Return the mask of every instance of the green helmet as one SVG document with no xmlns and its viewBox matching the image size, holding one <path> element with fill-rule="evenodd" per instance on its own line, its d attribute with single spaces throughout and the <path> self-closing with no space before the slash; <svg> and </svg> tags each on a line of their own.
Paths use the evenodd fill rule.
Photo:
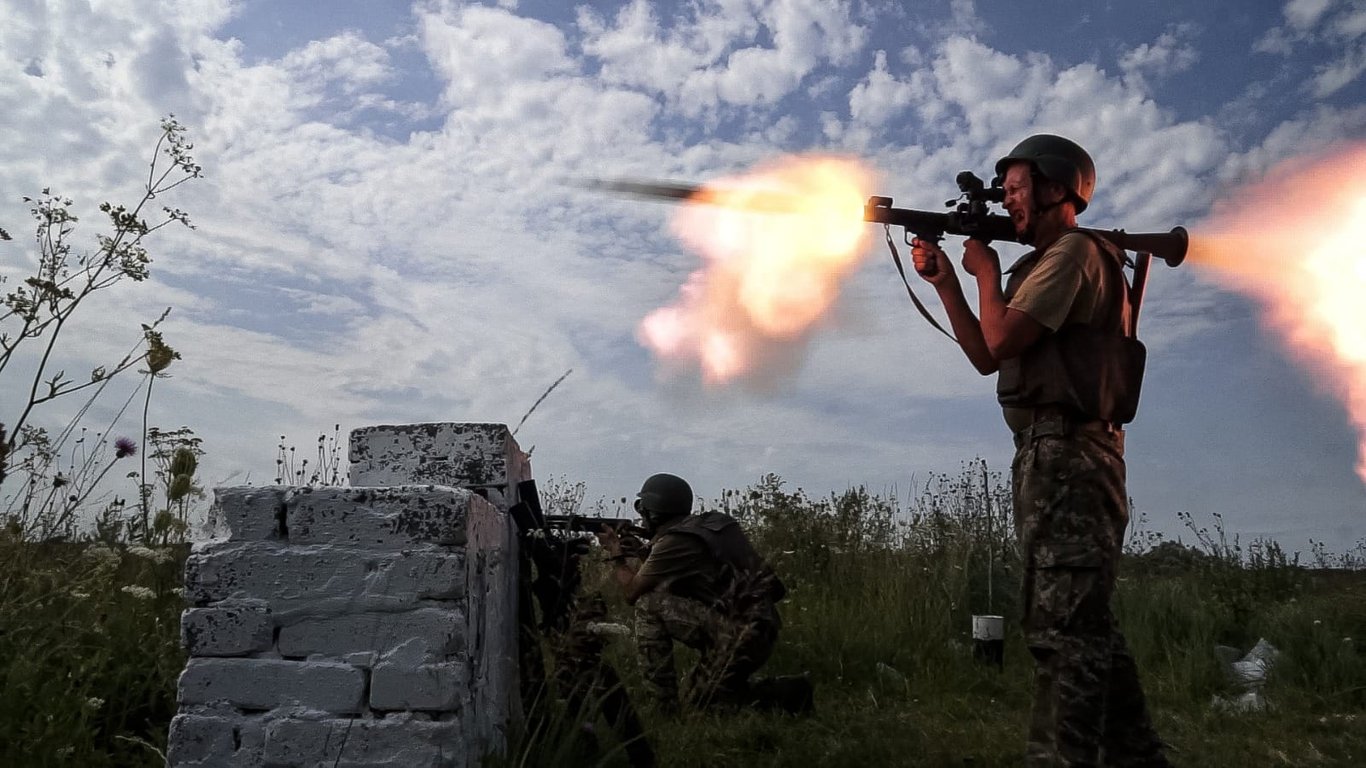
<svg viewBox="0 0 1366 768">
<path fill-rule="evenodd" d="M 1095 165 L 1091 157 L 1081 146 L 1066 138 L 1050 134 L 1036 134 L 1025 139 L 995 164 L 998 177 L 1003 177 L 1009 165 L 1019 161 L 1029 162 L 1040 175 L 1063 186 L 1068 192 L 1076 207 L 1076 212 L 1080 213 L 1086 209 L 1095 187 L 1096 177 Z"/>
<path fill-rule="evenodd" d="M 660 520 L 683 516 L 691 512 L 693 497 L 692 489 L 686 481 L 675 475 L 663 473 L 653 475 L 646 479 L 637 495 L 635 509 L 648 519 Z"/>
</svg>

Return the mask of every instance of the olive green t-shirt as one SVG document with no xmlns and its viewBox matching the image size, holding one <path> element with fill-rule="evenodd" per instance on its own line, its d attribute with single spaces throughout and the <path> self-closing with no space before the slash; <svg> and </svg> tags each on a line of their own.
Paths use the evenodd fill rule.
<svg viewBox="0 0 1366 768">
<path fill-rule="evenodd" d="M 1008 307 L 1023 312 L 1050 330 L 1055 331 L 1066 323 L 1092 323 L 1104 319 L 1104 309 L 1113 307 L 1123 294 L 1123 285 L 1118 282 L 1120 272 L 1107 263 L 1111 257 L 1103 251 L 1091 236 L 1073 231 L 1064 234 L 1033 262 L 1029 254 L 1013 267 L 1004 293 Z"/>
</svg>

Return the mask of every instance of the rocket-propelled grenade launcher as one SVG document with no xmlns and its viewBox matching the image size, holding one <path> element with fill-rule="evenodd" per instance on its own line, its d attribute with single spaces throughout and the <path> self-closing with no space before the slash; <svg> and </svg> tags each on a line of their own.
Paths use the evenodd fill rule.
<svg viewBox="0 0 1366 768">
<path fill-rule="evenodd" d="M 990 187 L 969 170 L 958 173 L 956 181 L 961 193 L 960 197 L 945 203 L 953 211 L 942 213 L 892 207 L 892 197 L 871 196 L 865 205 L 864 217 L 866 221 L 901 227 L 910 235 L 937 242 L 946 234 L 959 235 L 989 241 L 996 240 L 1020 242 L 1012 221 L 1008 216 L 988 213 L 987 203 L 1002 203 L 1005 196 L 998 177 Z M 1103 237 L 1123 250 L 1152 254 L 1173 267 L 1180 265 L 1186 256 L 1189 236 L 1183 227 L 1177 226 L 1167 233 L 1128 233 L 1123 230 L 1087 230 Z"/>
<path fill-rule="evenodd" d="M 955 179 L 961 195 L 944 203 L 950 211 L 938 212 L 893 207 L 892 197 L 874 196 L 868 198 L 863 211 L 863 220 L 887 226 L 887 241 L 912 301 L 924 316 L 939 330 L 949 335 L 931 316 L 911 290 L 890 232 L 890 227 L 902 227 L 907 245 L 913 237 L 938 242 L 946 235 L 956 235 L 988 241 L 1021 242 L 1010 217 L 989 213 L 987 205 L 1003 203 L 1004 193 L 999 176 L 988 186 L 974 172 L 962 171 Z M 1141 306 L 1151 258 L 1158 257 L 1174 268 L 1186 258 L 1189 237 L 1185 228 L 1178 226 L 1165 233 L 1128 233 L 1123 230 L 1082 229 L 1104 238 L 1125 251 L 1135 252 L 1130 293 L 1132 305 L 1130 333 L 1136 333 L 1138 311 Z M 585 181 L 588 188 L 640 197 L 685 201 L 726 206 L 735 200 L 725 188 L 675 182 L 618 180 Z M 749 192 L 740 199 L 743 208 L 760 213 L 779 213 L 800 211 L 797 192 Z"/>
<path fill-rule="evenodd" d="M 907 234 L 937 242 L 947 235 L 956 235 L 994 241 L 1020 242 L 1009 216 L 987 213 L 987 203 L 1001 203 L 1005 195 L 998 182 L 989 187 L 971 171 L 962 171 L 956 180 L 962 194 L 958 199 L 947 201 L 946 206 L 955 209 L 946 213 L 894 207 L 892 197 L 870 196 L 864 208 L 864 221 L 904 228 Z M 641 197 L 724 204 L 726 199 L 704 185 L 674 182 L 616 180 L 595 180 L 585 183 L 589 188 Z M 1152 254 L 1174 268 L 1187 256 L 1188 236 L 1185 228 L 1178 226 L 1166 233 L 1128 233 L 1123 230 L 1091 230 L 1124 250 Z M 788 193 L 771 192 L 745 198 L 745 207 L 752 210 L 777 213 L 797 209 Z"/>
</svg>

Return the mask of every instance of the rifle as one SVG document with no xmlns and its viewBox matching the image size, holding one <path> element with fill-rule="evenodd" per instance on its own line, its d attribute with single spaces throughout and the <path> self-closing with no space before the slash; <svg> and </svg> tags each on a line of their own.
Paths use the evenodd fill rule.
<svg viewBox="0 0 1366 768">
<path fill-rule="evenodd" d="M 619 535 L 630 535 L 642 538 L 646 537 L 646 530 L 635 519 L 572 515 L 544 515 L 545 529 L 570 533 L 597 533 L 605 527 L 615 530 Z"/>
<path fill-rule="evenodd" d="M 625 538 L 634 520 L 544 514 L 534 479 L 517 484 L 519 502 L 508 509 L 518 529 L 519 651 L 523 702 L 532 721 L 529 732 L 545 735 L 547 711 L 536 702 L 551 691 L 565 700 L 570 716 L 595 718 L 598 710 L 621 739 L 629 765 L 650 768 L 657 760 L 642 723 L 617 670 L 602 654 L 606 640 L 591 631 L 590 624 L 607 618 L 607 605 L 600 595 L 579 595 L 582 586 L 581 561 L 592 547 L 587 537 L 572 534 L 598 531 L 603 523 L 617 527 Z M 586 763 L 601 758 L 598 740 L 591 732 L 577 731 L 574 746 Z M 545 654 L 552 651 L 553 678 L 546 680 Z M 533 598 L 541 611 L 540 621 L 536 619 Z"/>
</svg>

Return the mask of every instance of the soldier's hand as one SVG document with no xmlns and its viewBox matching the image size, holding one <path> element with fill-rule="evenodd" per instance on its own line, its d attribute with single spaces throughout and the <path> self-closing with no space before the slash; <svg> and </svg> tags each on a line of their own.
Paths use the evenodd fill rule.
<svg viewBox="0 0 1366 768">
<path fill-rule="evenodd" d="M 598 531 L 595 534 L 600 545 L 607 551 L 610 556 L 617 556 L 621 554 L 621 543 L 620 538 L 616 530 L 606 524 L 602 524 Z"/>
<path fill-rule="evenodd" d="M 974 238 L 969 238 L 965 243 L 962 263 L 965 271 L 979 279 L 995 279 L 999 281 L 1001 274 L 1000 263 L 998 253 L 984 241 Z"/>
<path fill-rule="evenodd" d="M 925 240 L 917 237 L 912 239 L 912 248 L 911 252 L 913 265 L 917 273 L 925 280 L 936 287 L 956 281 L 956 275 L 951 263 L 939 245 L 929 240 Z"/>
</svg>

